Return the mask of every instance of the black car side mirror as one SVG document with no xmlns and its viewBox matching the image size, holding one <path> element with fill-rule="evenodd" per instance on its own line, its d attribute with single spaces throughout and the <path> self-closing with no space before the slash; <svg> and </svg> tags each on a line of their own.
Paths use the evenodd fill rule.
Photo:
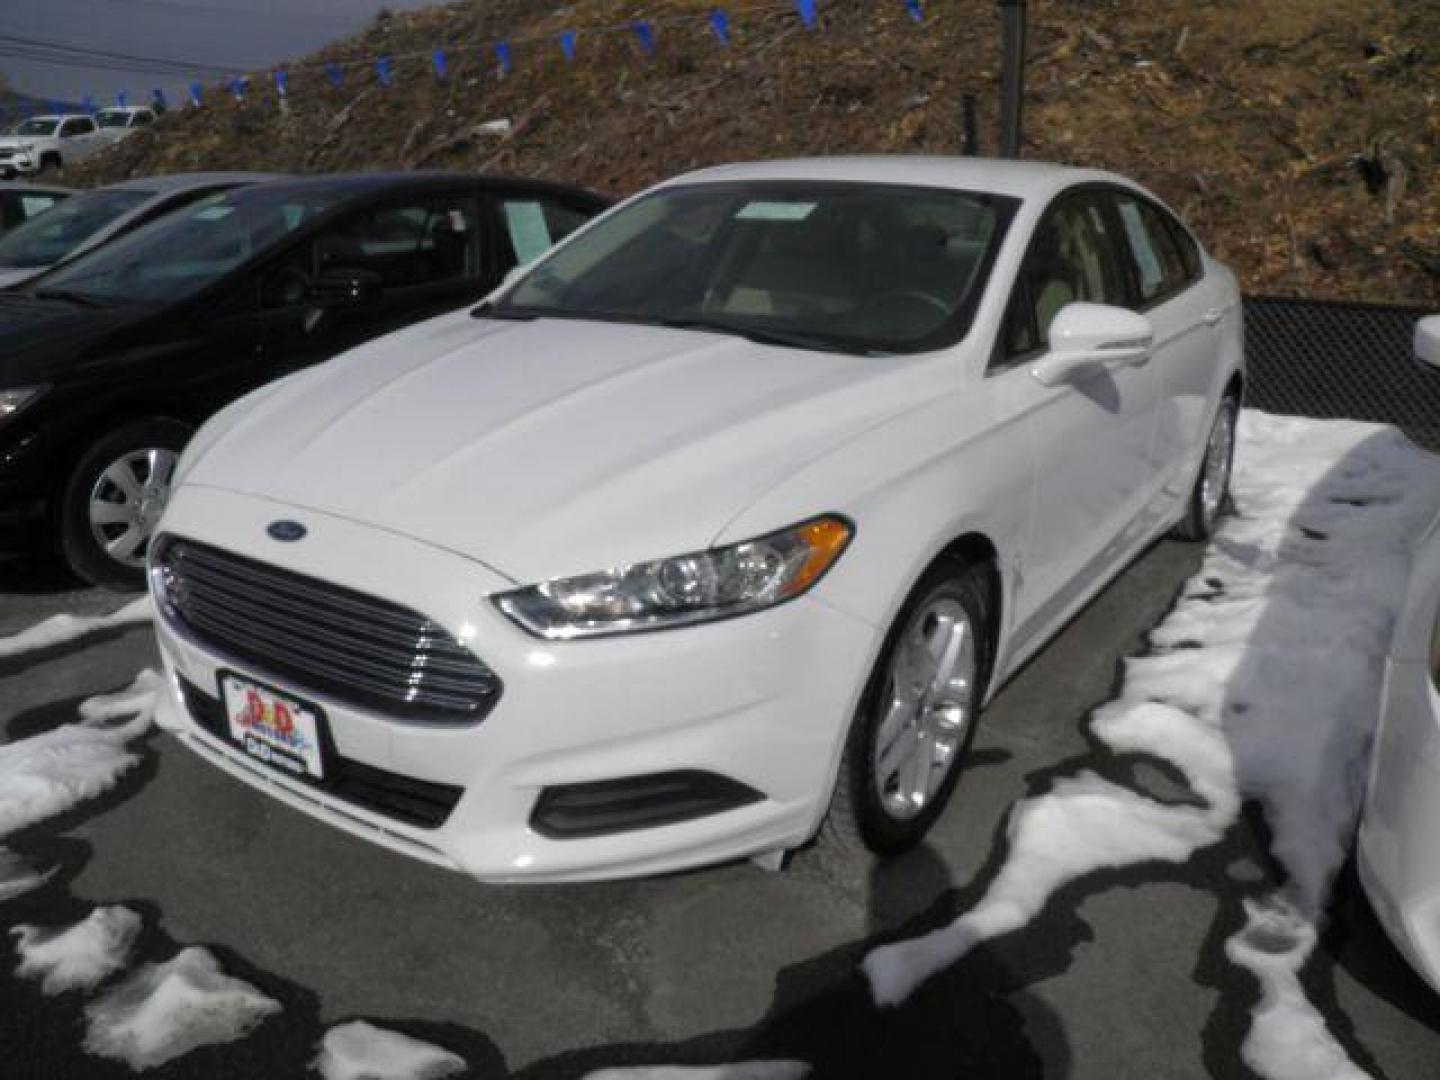
<svg viewBox="0 0 1440 1080">
<path fill-rule="evenodd" d="M 308 287 L 306 298 L 311 306 L 323 309 L 338 309 L 359 307 L 377 300 L 383 291 L 383 278 L 372 270 L 337 268 L 326 271 L 313 280 Z"/>
</svg>

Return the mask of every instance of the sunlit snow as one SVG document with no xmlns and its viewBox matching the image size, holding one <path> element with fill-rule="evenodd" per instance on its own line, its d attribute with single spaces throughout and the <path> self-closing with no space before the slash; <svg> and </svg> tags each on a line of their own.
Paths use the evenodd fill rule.
<svg viewBox="0 0 1440 1080">
<path fill-rule="evenodd" d="M 1379 680 L 1393 622 L 1404 595 L 1412 546 L 1440 505 L 1440 460 L 1413 447 L 1394 431 L 1366 424 L 1281 418 L 1248 411 L 1242 417 L 1234 488 L 1240 513 L 1226 521 L 1173 611 L 1151 635 L 1152 654 L 1128 660 L 1121 695 L 1093 716 L 1093 733 L 1115 751 L 1152 753 L 1181 769 L 1204 806 L 1165 805 L 1119 785 L 1086 774 L 1015 806 L 1009 821 L 1009 858 L 978 905 L 938 932 L 874 950 L 863 965 L 877 1003 L 897 1005 L 928 977 L 958 961 L 978 943 L 1025 926 L 1060 885 L 1097 870 L 1151 861 L 1178 862 L 1220 838 L 1238 814 L 1242 797 L 1260 800 L 1273 833 L 1273 849 L 1290 877 L 1273 910 L 1286 910 L 1310 936 L 1351 838 L 1363 791 L 1366 759 L 1378 712 Z M 1245 1053 L 1253 1068 L 1278 1080 L 1290 1076 L 1266 1050 L 1299 1041 L 1321 1058 L 1336 1048 L 1317 1016 L 1262 1004 Z M 1287 999 L 1279 969 L 1246 963 L 1261 979 L 1269 1001 Z M 1289 950 L 1291 978 L 1309 952 L 1308 947 Z M 1253 960 L 1243 931 L 1230 954 Z"/>
<path fill-rule="evenodd" d="M 113 613 L 97 616 L 55 615 L 19 633 L 0 639 L 0 659 L 67 643 L 104 630 L 123 628 L 148 622 L 152 618 L 153 608 L 147 596 L 136 599 Z"/>
<path fill-rule="evenodd" d="M 439 1047 L 397 1032 L 381 1028 L 364 1021 L 353 1021 L 332 1027 L 324 1036 L 314 1066 L 325 1080 L 438 1080 L 463 1072 L 467 1067 L 464 1059 Z"/>
<path fill-rule="evenodd" d="M 244 982 L 225 975 L 209 950 L 190 946 L 163 964 L 147 964 L 101 995 L 86 1009 L 88 1027 L 84 1048 L 92 1054 L 122 1060 L 135 1070 L 154 1067 L 201 1046 L 229 1042 L 243 1037 L 268 1016 L 280 1010 L 280 1005 Z"/>
<path fill-rule="evenodd" d="M 12 928 L 20 961 L 17 971 L 20 976 L 41 979 L 44 992 L 51 995 L 70 990 L 89 990 L 124 967 L 141 924 L 140 915 L 124 906 L 97 907 L 87 918 L 69 926 L 53 929 L 22 925 Z"/>
</svg>

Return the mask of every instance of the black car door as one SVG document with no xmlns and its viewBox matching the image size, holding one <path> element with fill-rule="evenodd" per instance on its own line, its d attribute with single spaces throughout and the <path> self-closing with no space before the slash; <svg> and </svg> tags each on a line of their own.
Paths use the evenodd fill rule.
<svg viewBox="0 0 1440 1080">
<path fill-rule="evenodd" d="M 270 378 L 332 357 L 365 341 L 480 298 L 494 276 L 493 257 L 483 237 L 481 195 L 475 189 L 449 192 L 428 191 L 383 199 L 345 213 L 265 267 L 258 278 L 262 316 L 262 365 Z"/>
</svg>

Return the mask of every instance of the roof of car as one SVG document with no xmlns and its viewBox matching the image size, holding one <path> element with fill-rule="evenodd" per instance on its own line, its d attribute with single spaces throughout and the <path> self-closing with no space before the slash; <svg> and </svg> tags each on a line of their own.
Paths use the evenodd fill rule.
<svg viewBox="0 0 1440 1080">
<path fill-rule="evenodd" d="M 821 157 L 733 164 L 699 170 L 676 177 L 669 184 L 755 180 L 799 180 L 899 184 L 989 192 L 1023 199 L 1044 198 L 1063 188 L 1089 181 L 1133 184 L 1117 174 L 1048 163 L 960 156 L 874 155 L 869 156 Z"/>
<path fill-rule="evenodd" d="M 92 118 L 90 113 L 61 113 L 59 114 L 41 114 L 25 118 L 21 122 L 28 120 L 47 121 L 57 121 L 82 118 L 87 119 Z"/>
<path fill-rule="evenodd" d="M 548 190 L 559 194 L 580 195 L 606 202 L 606 196 L 585 188 L 550 181 L 497 174 L 423 170 L 410 171 L 330 173 L 283 177 L 268 185 L 271 190 L 280 187 L 302 190 L 325 188 L 355 195 L 390 187 L 424 188 L 429 187 L 453 187 L 458 183 L 490 185 L 500 188 L 519 187 L 534 190 Z"/>
<path fill-rule="evenodd" d="M 159 195 L 201 187 L 232 183 L 238 184 L 263 182 L 281 178 L 284 174 L 252 172 L 189 172 L 130 179 L 105 186 L 107 190 L 127 190 Z"/>
<path fill-rule="evenodd" d="M 69 195 L 74 193 L 72 189 L 56 185 L 38 184 L 27 181 L 8 181 L 0 180 L 0 191 L 12 191 L 24 193 Z"/>
</svg>

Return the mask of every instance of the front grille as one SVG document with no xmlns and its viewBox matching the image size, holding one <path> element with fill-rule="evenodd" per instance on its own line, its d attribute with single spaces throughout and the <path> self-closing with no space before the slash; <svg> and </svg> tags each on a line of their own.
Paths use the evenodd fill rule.
<svg viewBox="0 0 1440 1080">
<path fill-rule="evenodd" d="M 297 687 L 399 718 L 453 724 L 480 721 L 499 698 L 503 684 L 495 673 L 433 620 L 399 605 L 189 540 L 163 536 L 153 559 L 152 575 L 163 613 L 196 640 L 230 658 L 257 666 Z"/>
<path fill-rule="evenodd" d="M 425 828 L 437 828 L 446 821 L 463 792 L 462 787 L 419 780 L 373 767 L 342 757 L 331 748 L 326 755 L 326 777 L 318 782 L 306 776 L 305 782 L 341 799 L 405 823 Z M 217 739 L 231 742 L 223 702 L 182 678 L 181 688 L 187 710 L 194 721 Z"/>
</svg>

